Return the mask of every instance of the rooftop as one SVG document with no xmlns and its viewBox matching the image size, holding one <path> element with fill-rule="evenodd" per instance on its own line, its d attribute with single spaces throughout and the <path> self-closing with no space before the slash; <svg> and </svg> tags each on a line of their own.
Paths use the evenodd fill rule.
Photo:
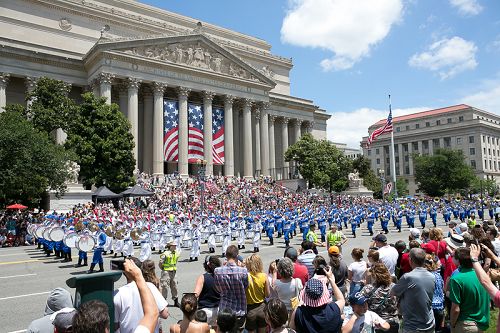
<svg viewBox="0 0 500 333">
<path fill-rule="evenodd" d="M 393 123 L 411 120 L 421 118 L 443 114 L 452 112 L 471 108 L 471 106 L 464 104 L 455 105 L 443 108 L 429 110 L 415 113 L 403 116 L 393 117 Z M 386 119 L 383 119 L 372 125 L 373 126 L 377 125 L 377 126 L 381 125 L 385 123 Z"/>
</svg>

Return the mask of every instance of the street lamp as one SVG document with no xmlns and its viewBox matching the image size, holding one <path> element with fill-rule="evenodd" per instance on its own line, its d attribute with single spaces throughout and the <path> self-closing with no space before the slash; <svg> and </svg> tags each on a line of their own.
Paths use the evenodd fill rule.
<svg viewBox="0 0 500 333">
<path fill-rule="evenodd" d="M 202 212 L 204 210 L 204 206 L 205 186 L 205 178 L 206 166 L 207 162 L 205 160 L 199 159 L 198 162 L 198 176 L 200 191 L 200 208 Z"/>
<path fill-rule="evenodd" d="M 384 194 L 385 188 L 385 181 L 386 183 L 385 177 L 385 173 L 384 169 L 378 169 L 378 173 L 380 177 L 381 183 L 382 192 L 383 200 L 384 204 L 385 202 L 385 192 Z"/>
</svg>

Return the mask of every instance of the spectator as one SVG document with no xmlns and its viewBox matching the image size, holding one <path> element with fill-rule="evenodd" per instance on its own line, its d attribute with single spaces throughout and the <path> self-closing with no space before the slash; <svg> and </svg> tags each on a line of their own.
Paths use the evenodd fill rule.
<svg viewBox="0 0 500 333">
<path fill-rule="evenodd" d="M 447 287 L 449 276 L 450 278 L 452 274 L 456 269 L 457 268 L 453 260 L 454 257 L 453 254 L 456 249 L 463 246 L 464 242 L 463 237 L 460 235 L 456 234 L 452 234 L 450 237 L 445 239 L 447 245 L 450 250 L 450 254 L 446 260 L 445 265 L 443 277 L 443 279 L 445 282 L 445 290 L 447 290 L 446 285 Z"/>
<path fill-rule="evenodd" d="M 368 306 L 367 299 L 362 294 L 358 293 L 349 297 L 349 302 L 352 307 L 353 311 L 350 317 L 345 317 L 342 329 L 342 333 L 351 333 L 372 332 L 380 330 L 388 330 L 390 327 L 389 323 L 374 312 L 368 310 Z"/>
<path fill-rule="evenodd" d="M 488 297 L 488 293 L 481 285 L 472 267 L 472 260 L 469 248 L 462 247 L 455 250 L 454 257 L 459 262 L 459 272 L 451 276 L 449 283 L 449 297 L 451 301 L 450 324 L 452 332 L 474 332 L 485 331 L 489 326 L 490 303 Z"/>
<path fill-rule="evenodd" d="M 73 319 L 73 333 L 109 333 L 110 320 L 108 312 L 108 308 L 106 304 L 101 301 L 96 300 L 92 300 L 82 304 L 75 315 Z"/>
<path fill-rule="evenodd" d="M 294 268 L 293 262 L 289 258 L 285 258 L 278 261 L 277 269 L 280 277 L 281 278 L 277 279 L 277 274 L 274 275 L 272 286 L 277 295 L 278 298 L 284 303 L 289 314 L 291 314 L 292 308 L 291 299 L 298 296 L 303 287 L 301 280 L 298 278 L 293 278 Z"/>
<path fill-rule="evenodd" d="M 351 252 L 351 257 L 355 261 L 348 266 L 348 279 L 350 283 L 350 290 L 361 290 L 362 287 L 366 280 L 367 263 L 363 259 L 362 261 L 364 250 L 360 248 L 354 248 Z"/>
<path fill-rule="evenodd" d="M 208 319 L 205 311 L 201 310 L 197 310 L 195 313 L 194 318 L 194 320 L 200 323 L 207 323 Z"/>
<path fill-rule="evenodd" d="M 269 264 L 267 276 L 269 284 L 272 286 L 273 282 L 273 276 L 276 274 L 278 274 L 278 278 L 279 278 L 279 274 L 277 271 L 277 261 L 280 259 L 276 259 L 276 260 L 271 261 L 271 263 Z M 275 291 L 272 287 L 271 289 L 271 293 L 270 297 L 272 298 L 276 298 L 277 296 Z M 306 274 L 308 274 L 307 271 L 306 269 Z"/>
<path fill-rule="evenodd" d="M 500 254 L 500 240 L 498 237 L 498 233 L 497 229 L 493 226 L 491 226 L 486 230 L 486 234 L 494 247 L 496 256 L 499 256 Z"/>
<path fill-rule="evenodd" d="M 154 261 L 148 259 L 143 262 L 141 266 L 141 270 L 144 278 L 146 282 L 150 282 L 151 283 L 159 290 L 160 290 L 160 281 L 159 279 L 156 275 L 155 269 L 155 265 Z"/>
<path fill-rule="evenodd" d="M 285 333 L 283 332 L 291 333 L 290 329 L 282 327 L 288 322 L 288 315 L 287 308 L 284 302 L 278 299 L 271 299 L 266 305 L 264 311 L 267 324 L 269 325 L 271 329 L 268 333 Z"/>
<path fill-rule="evenodd" d="M 429 234 L 430 239 L 428 243 L 426 243 L 432 246 L 433 246 L 436 251 L 437 252 L 435 252 L 440 261 L 442 268 L 441 268 L 443 271 L 446 264 L 446 254 L 450 252 L 450 251 L 447 247 L 447 243 L 443 239 L 443 233 L 441 229 L 439 228 L 431 228 Z"/>
<path fill-rule="evenodd" d="M 226 251 L 226 265 L 215 269 L 214 274 L 214 282 L 215 288 L 220 294 L 219 310 L 228 308 L 233 310 L 235 315 L 237 316 L 237 325 L 238 331 L 242 331 L 244 327 L 247 308 L 246 290 L 248 286 L 248 272 L 246 268 L 238 266 L 236 261 L 239 253 L 238 248 L 234 245 L 229 245 Z"/>
<path fill-rule="evenodd" d="M 432 302 L 432 307 L 434 315 L 435 321 L 435 332 L 438 333 L 442 331 L 444 324 L 444 283 L 443 279 L 440 274 L 441 268 L 440 262 L 438 257 L 434 254 L 426 254 L 425 268 L 434 275 L 435 279 L 435 287 Z"/>
<path fill-rule="evenodd" d="M 402 254 L 401 263 L 400 262 L 401 267 L 401 276 L 406 273 L 410 272 L 412 269 L 410 263 L 409 252 Z M 420 243 L 415 240 L 411 240 L 409 244 L 409 248 L 410 252 L 412 248 L 420 248 Z"/>
<path fill-rule="evenodd" d="M 430 239 L 429 237 L 430 235 L 430 230 L 427 228 L 423 228 L 421 234 L 421 245 L 424 244 L 428 243 Z"/>
<path fill-rule="evenodd" d="M 409 237 L 408 237 L 410 242 L 413 240 L 417 241 L 420 245 L 422 242 L 421 237 L 421 233 L 419 229 L 415 228 L 410 228 L 409 231 Z"/>
<path fill-rule="evenodd" d="M 393 277 L 395 274 L 395 270 L 399 254 L 397 250 L 393 247 L 387 244 L 387 237 L 383 234 L 377 234 L 373 239 L 378 249 L 380 260 L 382 262 L 385 264 L 389 271 Z"/>
<path fill-rule="evenodd" d="M 238 320 L 236 315 L 235 314 L 232 310 L 228 308 L 224 308 L 218 312 L 217 319 L 217 332 L 220 333 L 230 333 L 234 332 L 237 328 L 236 324 Z M 226 255 L 227 257 L 227 252 Z"/>
<path fill-rule="evenodd" d="M 375 263 L 370 269 L 370 276 L 371 280 L 368 284 L 364 286 L 359 295 L 363 296 L 367 299 L 368 309 L 376 314 L 386 321 L 389 325 L 388 332 L 393 333 L 397 333 L 399 330 L 399 321 L 396 297 L 390 295 L 393 285 L 391 275 L 386 267 L 381 263 Z"/>
<path fill-rule="evenodd" d="M 342 321 L 341 316 L 344 307 L 345 301 L 343 296 L 336 284 L 332 271 L 326 266 L 325 273 L 333 289 L 333 294 L 336 301 L 332 303 L 330 294 L 325 283 L 315 278 L 308 280 L 305 287 L 300 293 L 300 297 L 302 304 L 292 313 L 290 321 L 290 328 L 294 329 L 299 333 L 319 333 L 336 332 L 340 329 Z"/>
<path fill-rule="evenodd" d="M 434 331 L 434 316 L 432 310 L 432 301 L 435 284 L 435 277 L 423 267 L 425 263 L 425 251 L 420 248 L 414 248 L 410 250 L 409 257 L 412 271 L 403 275 L 396 285 L 392 287 L 391 294 L 399 298 L 400 308 L 404 323 L 403 329 L 403 333 L 407 333 L 419 331 L 421 333 L 430 333 Z"/>
<path fill-rule="evenodd" d="M 341 291 L 344 296 L 347 292 L 346 281 L 348 277 L 348 268 L 346 263 L 342 259 L 340 253 L 340 249 L 336 246 L 331 246 L 328 250 L 329 257 L 330 261 L 330 266 L 333 272 L 335 279 L 337 285 Z"/>
<path fill-rule="evenodd" d="M 370 249 L 368 252 L 367 256 L 368 260 L 367 266 L 370 267 L 374 264 L 380 262 L 380 255 L 377 249 Z"/>
<path fill-rule="evenodd" d="M 214 273 L 215 269 L 221 266 L 221 260 L 216 256 L 207 256 L 204 261 L 203 266 L 205 270 L 205 273 L 199 276 L 196 282 L 194 293 L 198 298 L 198 307 L 206 313 L 207 319 L 207 323 L 211 326 L 215 326 L 220 298 L 220 294 L 215 288 L 215 284 Z"/>
<path fill-rule="evenodd" d="M 73 319 L 76 313 L 76 309 L 72 308 L 64 308 L 55 313 L 50 316 L 51 320 L 54 327 L 54 333 L 71 333 L 73 330 Z"/>
<path fill-rule="evenodd" d="M 398 258 L 396 266 L 396 277 L 399 279 L 401 276 L 402 275 L 401 270 L 401 261 L 403 254 L 407 252 L 406 243 L 402 240 L 398 240 L 394 245 L 395 248 L 398 252 Z"/>
<path fill-rule="evenodd" d="M 52 314 L 64 308 L 69 308 L 73 307 L 73 302 L 70 293 L 66 290 L 62 288 L 57 288 L 52 290 L 47 300 L 43 317 L 39 319 L 32 321 L 27 330 L 28 333 L 54 333 L 54 327 L 50 318 Z"/>
<path fill-rule="evenodd" d="M 468 227 L 466 223 L 460 223 L 458 226 L 458 230 L 460 235 L 465 238 L 468 235 L 470 235 L 468 231 Z"/>
<path fill-rule="evenodd" d="M 243 261 L 248 272 L 248 287 L 246 291 L 247 308 L 245 329 L 250 333 L 256 333 L 254 332 L 265 333 L 266 329 L 266 323 L 264 313 L 264 299 L 270 295 L 270 285 L 266 275 L 263 271 L 263 263 L 260 256 L 257 254 L 252 254 Z"/>
<path fill-rule="evenodd" d="M 299 278 L 301 281 L 303 286 L 305 284 L 309 278 L 309 275 L 307 267 L 297 262 L 298 258 L 298 253 L 296 249 L 292 247 L 289 247 L 285 250 L 284 257 L 291 259 L 293 263 L 293 268 L 294 272 L 292 277 L 295 278 Z M 279 279 L 279 274 L 278 277 Z"/>
<path fill-rule="evenodd" d="M 196 295 L 194 293 L 190 293 L 184 295 L 181 301 L 180 307 L 183 314 L 183 319 L 178 323 L 170 326 L 170 333 L 209 333 L 210 329 L 207 323 L 201 323 L 194 320 L 194 317 L 198 307 L 198 303 Z"/>
<path fill-rule="evenodd" d="M 308 271 L 309 278 L 311 278 L 314 274 L 314 267 L 312 263 L 316 255 L 313 250 L 313 248 L 314 244 L 311 242 L 306 240 L 301 243 L 301 252 L 299 256 L 298 257 L 298 262 L 306 267 Z"/>
<path fill-rule="evenodd" d="M 139 291 L 137 285 L 133 279 L 134 277 L 124 270 L 124 274 L 127 280 L 127 284 L 119 288 L 113 299 L 115 310 L 115 329 L 120 329 L 120 333 L 130 333 L 134 331 L 143 316 L 143 309 L 141 304 Z M 169 315 L 167 302 L 155 285 L 147 281 L 147 285 L 153 295 L 155 301 L 161 318 L 167 319 Z M 137 258 L 133 257 L 130 260 L 138 267 L 142 267 L 140 262 Z M 158 322 L 154 332 L 158 333 L 159 329 L 159 324 Z"/>
</svg>

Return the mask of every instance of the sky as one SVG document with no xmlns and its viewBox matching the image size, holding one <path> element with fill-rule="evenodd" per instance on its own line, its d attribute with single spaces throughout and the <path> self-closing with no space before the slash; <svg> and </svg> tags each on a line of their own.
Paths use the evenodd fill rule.
<svg viewBox="0 0 500 333">
<path fill-rule="evenodd" d="M 388 95 L 391 95 L 393 116 L 401 115 L 463 103 L 500 115 L 500 0 L 246 0 L 140 0 L 144 3 L 265 40 L 272 45 L 271 53 L 293 59 L 294 66 L 291 72 L 291 95 L 309 99 L 332 115 L 327 125 L 327 138 L 332 141 L 346 143 L 349 147 L 358 148 L 362 137 L 368 135 L 368 127 L 388 114 Z"/>
</svg>

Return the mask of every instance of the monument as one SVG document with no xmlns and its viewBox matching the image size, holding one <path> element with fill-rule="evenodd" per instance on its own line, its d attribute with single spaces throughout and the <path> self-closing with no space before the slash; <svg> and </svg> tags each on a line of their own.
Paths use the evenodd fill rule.
<svg viewBox="0 0 500 333">
<path fill-rule="evenodd" d="M 347 195 L 359 197 L 368 197 L 373 198 L 373 191 L 368 190 L 363 184 L 363 179 L 359 177 L 359 172 L 356 170 L 353 171 L 355 172 L 349 173 L 348 177 L 349 183 L 349 188 L 341 193 L 343 194 L 341 195 Z"/>
<path fill-rule="evenodd" d="M 92 201 L 92 195 L 90 190 L 85 190 L 82 184 L 79 183 L 78 180 L 80 170 L 80 166 L 76 162 L 72 161 L 68 161 L 66 164 L 66 167 L 69 172 L 69 177 L 66 182 L 67 187 L 67 191 L 59 199 L 56 195 L 55 191 L 50 191 L 50 211 L 55 210 L 59 212 L 69 211 L 78 204 L 84 204 Z"/>
</svg>

